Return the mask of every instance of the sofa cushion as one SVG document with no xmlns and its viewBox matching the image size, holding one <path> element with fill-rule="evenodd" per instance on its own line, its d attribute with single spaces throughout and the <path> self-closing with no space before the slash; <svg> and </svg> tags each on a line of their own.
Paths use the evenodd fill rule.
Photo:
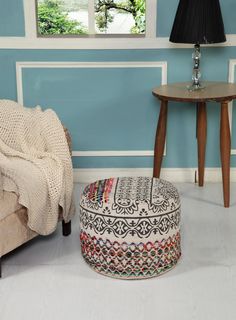
<svg viewBox="0 0 236 320">
<path fill-rule="evenodd" d="M 22 207 L 18 202 L 18 198 L 16 194 L 12 192 L 9 192 L 3 191 L 2 197 L 0 199 L 0 221 L 4 219 L 4 218 Z"/>
</svg>

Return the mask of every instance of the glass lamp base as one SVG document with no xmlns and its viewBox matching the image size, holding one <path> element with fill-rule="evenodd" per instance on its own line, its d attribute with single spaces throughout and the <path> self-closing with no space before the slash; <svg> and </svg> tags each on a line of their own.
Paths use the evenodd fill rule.
<svg viewBox="0 0 236 320">
<path fill-rule="evenodd" d="M 187 89 L 190 91 L 197 91 L 201 90 L 205 88 L 206 87 L 200 84 L 201 83 L 197 84 L 193 83 L 193 84 L 187 86 Z"/>
<path fill-rule="evenodd" d="M 187 89 L 190 91 L 198 91 L 204 89 L 204 85 L 203 87 L 200 83 L 201 74 L 200 69 L 200 61 L 201 55 L 200 48 L 200 44 L 195 44 L 194 49 L 194 51 L 192 55 L 193 61 L 194 63 L 192 77 L 192 81 L 193 81 L 191 85 L 187 86 Z"/>
</svg>

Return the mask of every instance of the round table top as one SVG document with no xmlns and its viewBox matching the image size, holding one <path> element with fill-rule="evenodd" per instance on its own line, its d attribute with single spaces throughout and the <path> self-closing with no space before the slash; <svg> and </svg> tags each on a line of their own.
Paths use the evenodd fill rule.
<svg viewBox="0 0 236 320">
<path fill-rule="evenodd" d="M 157 97 L 162 100 L 174 101 L 199 102 L 214 101 L 221 102 L 225 101 L 226 102 L 230 101 L 236 98 L 236 84 L 232 83 L 222 82 L 203 82 L 201 83 L 204 88 L 200 90 L 194 91 L 187 90 L 187 86 L 192 84 L 188 82 L 183 83 L 176 83 L 164 85 L 157 87 L 152 90 L 153 95 Z"/>
</svg>

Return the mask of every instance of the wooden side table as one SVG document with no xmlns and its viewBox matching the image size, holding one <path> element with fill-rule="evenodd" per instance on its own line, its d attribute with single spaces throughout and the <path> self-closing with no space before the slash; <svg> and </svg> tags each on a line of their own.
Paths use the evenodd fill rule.
<svg viewBox="0 0 236 320">
<path fill-rule="evenodd" d="M 186 86 L 190 83 L 179 83 L 164 85 L 153 89 L 152 93 L 161 101 L 161 106 L 157 128 L 154 153 L 154 163 L 153 176 L 159 178 L 163 156 L 166 134 L 168 103 L 169 101 L 190 102 L 196 103 L 197 107 L 197 132 L 198 154 L 198 176 L 199 186 L 203 186 L 204 182 L 205 153 L 207 130 L 206 103 L 210 101 L 220 102 L 221 106 L 220 133 L 220 147 L 222 170 L 224 207 L 229 207 L 230 203 L 230 158 L 231 142 L 229 121 L 228 112 L 228 103 L 236 98 L 236 84 L 220 82 L 204 82 L 203 85 L 205 88 L 198 91 L 188 91 Z"/>
</svg>

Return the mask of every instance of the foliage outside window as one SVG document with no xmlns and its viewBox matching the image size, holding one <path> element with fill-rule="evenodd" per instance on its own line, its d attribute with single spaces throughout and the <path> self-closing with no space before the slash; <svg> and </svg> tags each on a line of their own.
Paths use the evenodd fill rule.
<svg viewBox="0 0 236 320">
<path fill-rule="evenodd" d="M 145 20 L 146 0 L 36 0 L 37 4 L 37 10 L 38 32 L 40 36 L 59 35 L 78 35 L 101 34 L 145 34 Z"/>
</svg>

